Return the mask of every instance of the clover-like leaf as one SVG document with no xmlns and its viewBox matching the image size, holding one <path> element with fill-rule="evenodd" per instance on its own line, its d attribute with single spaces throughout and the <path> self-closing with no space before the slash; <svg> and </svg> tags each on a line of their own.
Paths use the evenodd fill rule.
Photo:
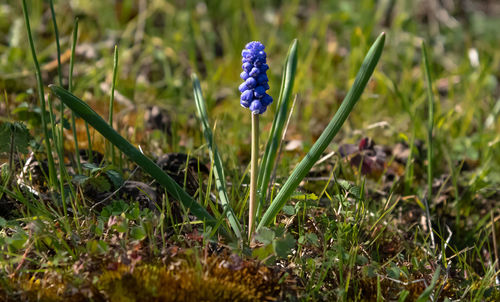
<svg viewBox="0 0 500 302">
<path fill-rule="evenodd" d="M 0 146 L 0 153 L 5 153 L 10 152 L 12 147 L 11 145 L 12 141 L 14 145 L 14 152 L 19 152 L 24 154 L 28 153 L 28 147 L 33 139 L 28 129 L 23 123 L 19 122 L 9 123 L 11 122 L 5 122 L 0 125 L 0 141 L 3 142 Z"/>
</svg>

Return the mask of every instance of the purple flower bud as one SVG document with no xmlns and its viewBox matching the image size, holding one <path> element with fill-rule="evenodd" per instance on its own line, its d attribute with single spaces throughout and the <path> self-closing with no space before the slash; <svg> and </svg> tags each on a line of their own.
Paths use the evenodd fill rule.
<svg viewBox="0 0 500 302">
<path fill-rule="evenodd" d="M 247 43 L 245 47 L 246 49 L 251 50 L 256 53 L 258 53 L 260 51 L 264 50 L 265 46 L 261 43 L 257 41 L 254 41 Z"/>
<path fill-rule="evenodd" d="M 252 90 L 247 90 L 245 91 L 241 94 L 241 98 L 240 98 L 242 101 L 251 102 L 253 97 L 253 93 Z"/>
<path fill-rule="evenodd" d="M 240 78 L 242 78 L 244 80 L 248 79 L 249 75 L 247 72 L 243 71 L 242 73 L 241 71 Z"/>
<path fill-rule="evenodd" d="M 266 74 L 264 73 L 260 74 L 257 78 L 257 82 L 260 83 L 268 82 L 268 78 Z"/>
<path fill-rule="evenodd" d="M 249 75 L 253 77 L 255 77 L 259 75 L 260 71 L 258 68 L 254 67 L 253 67 L 250 72 Z"/>
<path fill-rule="evenodd" d="M 249 88 L 254 88 L 256 86 L 257 82 L 253 77 L 249 77 L 245 82 L 246 86 Z"/>
<path fill-rule="evenodd" d="M 272 103 L 273 99 L 270 95 L 266 94 L 260 99 L 260 100 L 262 104 L 263 105 L 267 107 L 268 106 Z"/>
<path fill-rule="evenodd" d="M 240 104 L 242 107 L 249 108 L 249 107 L 251 103 L 247 101 L 240 100 Z"/>
<path fill-rule="evenodd" d="M 255 114 L 260 114 L 260 112 L 263 106 L 259 100 L 254 100 L 250 105 L 250 110 Z"/>
<path fill-rule="evenodd" d="M 260 98 L 264 96 L 266 93 L 266 89 L 262 86 L 257 86 L 254 90 L 254 95 L 256 98 Z"/>
<path fill-rule="evenodd" d="M 268 83 L 267 82 L 263 82 L 262 84 L 261 82 L 261 86 L 263 86 L 265 90 L 268 90 L 270 87 Z"/>
<path fill-rule="evenodd" d="M 246 82 L 242 83 L 239 87 L 239 91 L 243 93 L 245 91 L 249 89 L 246 84 Z"/>
<path fill-rule="evenodd" d="M 266 63 L 266 60 L 261 58 L 257 58 L 256 60 L 255 58 L 254 65 L 258 67 L 264 65 L 262 64 Z"/>
<path fill-rule="evenodd" d="M 244 71 L 249 72 L 250 72 L 250 71 L 252 68 L 253 67 L 251 63 L 249 62 L 245 62 L 247 63 L 243 63 L 242 67 Z"/>
</svg>

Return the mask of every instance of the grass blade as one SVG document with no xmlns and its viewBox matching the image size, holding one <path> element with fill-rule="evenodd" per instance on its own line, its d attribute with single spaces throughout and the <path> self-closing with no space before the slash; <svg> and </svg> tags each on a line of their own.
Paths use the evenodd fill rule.
<svg viewBox="0 0 500 302">
<path fill-rule="evenodd" d="M 61 54 L 59 36 L 58 26 L 57 25 L 55 13 L 53 2 L 53 0 L 50 0 L 49 2 L 54 30 L 55 38 L 56 42 L 57 58 L 57 67 L 59 84 L 62 88 L 63 85 L 62 80 L 61 59 Z"/>
<path fill-rule="evenodd" d="M 274 119 L 269 137 L 264 154 L 263 154 L 258 181 L 258 189 L 260 192 L 259 203 L 257 211 L 257 218 L 259 218 L 266 198 L 266 194 L 270 179 L 281 140 L 284 126 L 287 119 L 287 114 L 289 102 L 291 98 L 294 82 L 297 64 L 298 39 L 295 39 L 290 46 L 284 65 L 280 93 L 277 104 L 277 111 Z"/>
<path fill-rule="evenodd" d="M 47 100 L 48 102 L 49 114 L 51 126 L 51 130 L 52 136 L 54 143 L 55 150 L 59 158 L 59 172 L 60 178 L 59 183 L 61 200 L 63 209 L 63 213 L 62 213 L 64 217 L 68 217 L 67 212 L 67 206 L 65 200 L 65 195 L 63 178 L 64 172 L 64 162 L 61 150 L 60 137 L 60 133 L 57 133 L 57 129 L 55 121 L 55 116 L 53 110 L 52 102 L 51 100 L 51 96 L 49 95 Z"/>
<path fill-rule="evenodd" d="M 72 37 L 71 52 L 69 67 L 68 84 L 68 91 L 71 92 L 73 91 L 73 72 L 75 52 L 78 34 L 78 18 L 75 18 L 74 25 L 73 33 Z M 72 110 L 71 115 L 71 122 L 74 142 L 75 146 L 75 150 L 77 167 L 78 174 L 83 174 L 82 170 L 78 140 L 76 126 L 76 119 L 75 114 Z"/>
<path fill-rule="evenodd" d="M 427 167 L 428 193 L 427 198 L 423 198 L 425 204 L 426 210 L 427 221 L 431 239 L 432 248 L 435 249 L 435 242 L 430 215 L 429 203 L 433 202 L 432 201 L 432 193 L 433 171 L 433 140 L 434 110 L 434 96 L 432 90 L 432 80 L 430 72 L 429 62 L 427 48 L 425 42 L 422 42 L 422 53 L 425 73 L 427 89 L 428 103 L 428 130 L 427 141 L 428 145 L 427 152 L 427 161 L 428 159 Z"/>
<path fill-rule="evenodd" d="M 109 107 L 109 124 L 113 129 L 113 119 L 114 101 L 114 97 L 116 81 L 118 65 L 118 48 L 116 44 L 114 49 L 113 66 L 113 72 L 111 89 Z M 109 145 L 111 159 L 113 166 L 116 166 L 115 161 L 114 149 L 113 145 Z"/>
<path fill-rule="evenodd" d="M 232 228 L 237 237 L 241 239 L 241 226 L 232 208 L 231 207 L 227 192 L 225 180 L 225 175 L 221 159 L 208 121 L 208 116 L 202 92 L 199 81 L 196 75 L 194 73 L 192 77 L 194 97 L 196 102 L 197 112 L 203 129 L 204 135 L 209 147 L 210 157 L 214 164 L 214 173 L 216 188 L 219 194 L 219 198 Z"/>
<path fill-rule="evenodd" d="M 114 145 L 148 173 L 163 186 L 164 186 L 171 195 L 178 200 L 197 217 L 209 225 L 215 226 L 217 222 L 213 217 L 186 192 L 167 174 L 151 160 L 144 155 L 124 138 L 120 135 L 103 119 L 84 102 L 66 90 L 55 85 L 49 86 L 53 93 L 71 109 L 84 119 Z"/>
<path fill-rule="evenodd" d="M 47 124 L 45 112 L 46 112 L 46 104 L 45 100 L 43 84 L 40 67 L 37 58 L 33 39 L 27 9 L 26 0 L 23 0 L 22 3 L 23 11 L 28 37 L 29 42 L 34 63 L 35 67 L 35 72 L 37 83 L 37 89 L 41 110 L 42 111 L 41 118 L 42 127 L 44 132 L 44 139 L 46 150 L 48 163 L 49 175 L 49 183 L 54 187 L 57 183 L 57 179 L 55 169 L 54 158 L 53 160 L 52 152 Z"/>
<path fill-rule="evenodd" d="M 432 294 L 437 283 L 438 282 L 441 270 L 441 267 L 439 266 L 438 265 L 434 273 L 430 284 L 429 285 L 421 294 L 417 299 L 417 302 L 422 302 L 429 301 Z M 435 300 L 433 299 L 432 299 L 433 302 Z"/>
<path fill-rule="evenodd" d="M 355 81 L 338 110 L 318 140 L 312 147 L 303 160 L 297 166 L 267 210 L 264 214 L 262 219 L 259 224 L 257 231 L 262 227 L 270 224 L 292 194 L 302 180 L 314 164 L 318 159 L 340 129 L 360 97 L 380 58 L 385 41 L 385 33 L 382 33 L 377 39 L 369 50 L 357 75 Z"/>
</svg>

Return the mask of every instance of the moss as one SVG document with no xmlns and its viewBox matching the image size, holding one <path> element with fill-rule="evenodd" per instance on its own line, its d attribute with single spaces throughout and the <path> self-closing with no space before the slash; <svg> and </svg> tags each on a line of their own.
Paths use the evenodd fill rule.
<svg viewBox="0 0 500 302">
<path fill-rule="evenodd" d="M 48 272 L 44 274 L 25 275 L 13 278 L 5 278 L 0 287 L 0 302 L 9 301 L 120 301 L 128 302 L 137 301 L 268 301 L 280 295 L 282 287 L 279 283 L 281 274 L 252 260 L 244 261 L 238 257 L 212 256 L 202 260 L 192 254 L 174 257 L 166 264 L 141 264 L 135 266 L 118 263 L 111 263 L 103 271 L 93 273 L 85 282 L 81 282 L 67 274 L 63 275 L 55 272 Z"/>
<path fill-rule="evenodd" d="M 105 271 L 100 277 L 98 286 L 106 295 L 110 301 L 138 301 L 142 300 L 153 301 L 256 301 L 271 300 L 281 291 L 278 282 L 278 276 L 265 267 L 248 262 L 237 268 L 231 267 L 224 267 L 223 263 L 214 258 L 209 258 L 204 265 L 203 269 L 193 267 L 184 262 L 174 269 L 166 266 L 145 265 L 133 268 L 121 264 L 114 270 Z"/>
<path fill-rule="evenodd" d="M 69 301 L 77 302 L 82 301 L 104 301 L 104 296 L 99 293 L 96 288 L 92 288 L 91 284 L 85 284 L 79 287 L 75 287 L 70 280 L 63 278 L 63 276 L 55 272 L 48 272 L 44 274 L 26 275 L 10 278 L 4 278 L 0 284 L 0 302 L 7 301 L 42 301 L 46 302 Z"/>
</svg>

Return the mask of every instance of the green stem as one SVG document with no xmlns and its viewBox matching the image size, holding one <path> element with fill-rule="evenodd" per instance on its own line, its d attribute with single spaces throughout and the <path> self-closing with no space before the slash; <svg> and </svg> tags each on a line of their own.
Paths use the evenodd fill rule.
<svg viewBox="0 0 500 302">
<path fill-rule="evenodd" d="M 85 125 L 88 142 L 88 161 L 89 163 L 93 163 L 93 159 L 92 142 L 89 128 L 88 123 L 89 122 L 85 121 Z"/>
<path fill-rule="evenodd" d="M 60 48 L 59 35 L 58 28 L 56 20 L 54 7 L 53 2 L 53 0 L 49 1 L 51 13 L 54 28 L 54 32 L 56 40 L 57 61 L 58 63 L 57 67 L 59 84 L 62 88 L 63 85 L 62 82 L 61 61 L 61 52 Z"/>
<path fill-rule="evenodd" d="M 26 2 L 26 0 L 23 0 L 22 3 L 23 10 L 29 42 L 34 63 L 35 67 L 35 74 L 37 81 L 37 90 L 42 113 L 41 118 L 42 127 L 44 132 L 44 139 L 47 155 L 49 174 L 49 181 L 52 186 L 57 185 L 57 179 L 55 173 L 55 166 L 50 142 L 49 138 L 49 134 L 47 126 L 47 122 L 45 118 L 46 106 L 43 84 L 40 68 L 37 58 L 34 44 L 30 26 Z"/>
<path fill-rule="evenodd" d="M 281 86 L 276 108 L 276 113 L 273 122 L 268 140 L 261 160 L 258 181 L 258 187 L 261 193 L 259 197 L 259 201 L 257 207 L 257 219 L 260 219 L 265 204 L 272 172 L 274 167 L 277 162 L 276 159 L 281 141 L 282 135 L 287 117 L 288 105 L 292 94 L 297 64 L 298 41 L 296 38 L 290 46 L 284 65 Z"/>
<path fill-rule="evenodd" d="M 253 239 L 253 234 L 255 226 L 255 214 L 257 203 L 257 187 L 258 167 L 258 163 L 259 129 L 259 114 L 252 113 L 252 122 L 251 145 L 251 169 L 250 173 L 251 175 L 250 186 L 249 209 L 249 225 L 248 230 L 249 240 Z"/>
<path fill-rule="evenodd" d="M 426 46 L 423 44 L 422 50 L 424 59 L 424 63 L 426 72 L 426 78 L 428 101 L 428 131 L 427 135 L 428 143 L 428 150 L 427 154 L 428 164 L 427 168 L 428 176 L 428 201 L 431 202 L 432 200 L 432 185 L 433 171 L 432 167 L 433 159 L 433 136 L 434 104 L 434 97 L 432 91 L 432 82 Z"/>
<path fill-rule="evenodd" d="M 15 174 L 14 156 L 15 148 L 15 133 L 16 129 L 12 124 L 11 127 L 11 136 L 10 145 L 9 164 L 9 173 L 6 181 L 5 182 L 6 187 L 10 184 L 10 180 L 13 174 Z M 0 200 L 3 194 L 4 193 L 0 194 Z"/>
<path fill-rule="evenodd" d="M 194 97 L 198 114 L 203 130 L 204 135 L 207 142 L 211 161 L 213 164 L 213 169 L 211 169 L 215 180 L 215 184 L 222 207 L 237 238 L 242 239 L 241 230 L 241 226 L 239 222 L 238 216 L 236 216 L 231 206 L 227 192 L 226 183 L 226 179 L 220 155 L 211 129 L 209 125 L 207 111 L 200 84 L 197 77 L 194 73 L 192 76 Z M 208 201 L 207 197 L 206 201 Z"/>
<path fill-rule="evenodd" d="M 59 160 L 59 164 L 60 182 L 59 180 L 60 187 L 60 191 L 61 201 L 63 209 L 63 213 L 64 217 L 67 217 L 67 210 L 65 196 L 64 185 L 63 181 L 64 169 L 64 159 L 61 153 L 59 141 L 61 140 L 59 139 L 58 138 L 59 134 L 57 132 L 57 128 L 55 125 L 54 115 L 52 107 L 52 104 L 50 96 L 48 98 L 50 117 L 51 122 L 52 136 L 55 144 L 57 155 L 58 153 Z"/>
<path fill-rule="evenodd" d="M 429 205 L 432 201 L 432 192 L 433 170 L 433 137 L 434 111 L 434 96 L 432 90 L 432 80 L 431 76 L 427 48 L 425 42 L 422 42 L 422 52 L 424 64 L 424 68 L 426 77 L 427 90 L 428 102 L 428 127 L 427 140 L 428 144 L 427 157 L 427 178 L 428 192 L 427 199 L 424 198 L 425 205 L 426 209 L 426 213 L 431 240 L 432 248 L 436 247 L 432 228 Z"/>
<path fill-rule="evenodd" d="M 71 52 L 69 68 L 68 85 L 68 91 L 71 92 L 73 91 L 73 75 L 74 59 L 77 40 L 78 34 L 78 18 L 76 18 L 74 22 L 74 27 L 72 39 Z M 77 166 L 78 174 L 82 175 L 82 169 L 80 155 L 78 142 L 78 138 L 76 124 L 76 119 L 75 114 L 72 110 L 71 115 L 71 119 L 73 135 L 75 147 L 75 153 Z"/>
<path fill-rule="evenodd" d="M 109 124 L 113 129 L 113 114 L 114 96 L 116 80 L 118 64 L 118 49 L 117 45 L 115 45 L 114 54 L 113 75 L 112 80 L 111 91 L 109 109 Z M 115 162 L 114 149 L 113 145 L 108 142 L 112 163 L 116 167 Z"/>
</svg>

